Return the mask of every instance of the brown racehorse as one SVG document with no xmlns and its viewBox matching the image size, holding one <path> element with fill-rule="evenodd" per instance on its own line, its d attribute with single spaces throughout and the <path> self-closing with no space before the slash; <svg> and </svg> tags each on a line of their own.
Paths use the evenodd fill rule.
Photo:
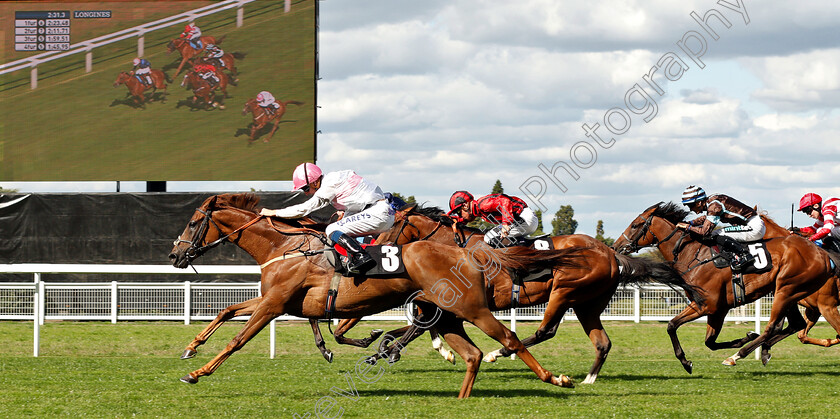
<svg viewBox="0 0 840 419">
<path fill-rule="evenodd" d="M 552 277 L 547 280 L 524 282 L 520 291 L 519 306 L 528 307 L 548 302 L 541 325 L 533 335 L 521 341 L 527 348 L 554 337 L 564 314 L 570 308 L 574 309 L 582 328 L 591 341 L 596 351 L 595 360 L 584 382 L 588 384 L 594 383 L 611 348 L 611 342 L 602 324 L 600 317 L 619 285 L 658 282 L 681 288 L 689 293 L 694 292 L 676 272 L 665 264 L 648 259 L 620 255 L 603 243 L 587 235 L 565 235 L 550 238 L 555 249 L 573 249 L 579 260 L 576 266 L 554 271 Z M 456 246 L 456 242 L 465 243 L 468 250 L 478 243 L 483 244 L 483 234 L 476 230 L 459 228 L 441 209 L 433 207 L 419 208 L 413 206 L 397 212 L 394 226 L 375 240 L 378 244 L 389 243 L 401 244 L 425 240 Z M 487 292 L 488 305 L 492 311 L 504 310 L 514 307 L 513 284 L 509 275 L 506 273 L 487 278 Z M 387 334 L 393 338 L 407 332 L 410 337 L 400 341 L 399 350 L 419 334 L 401 329 Z M 485 355 L 484 361 L 493 362 L 500 356 L 510 356 L 510 352 L 503 348 Z M 349 323 L 358 319 L 342 321 L 335 333 L 337 341 L 345 321 Z M 394 354 L 390 351 L 391 361 Z"/>
<path fill-rule="evenodd" d="M 272 112 L 267 111 L 264 107 L 259 106 L 256 99 L 249 99 L 245 104 L 241 114 L 245 115 L 250 112 L 253 118 L 250 129 L 249 143 L 254 142 L 259 131 L 269 123 L 273 121 L 274 125 L 268 135 L 269 136 L 262 141 L 267 144 L 277 129 L 281 119 L 287 109 L 287 105 L 291 104 L 300 106 L 305 102 L 293 101 L 275 101 L 280 106 Z"/>
<path fill-rule="evenodd" d="M 122 84 L 126 85 L 135 102 L 139 105 L 145 107 L 145 91 L 149 89 L 155 90 L 163 88 L 165 97 L 167 86 L 166 81 L 171 81 L 165 73 L 161 70 L 153 69 L 150 74 L 153 84 L 147 85 L 141 82 L 132 74 L 128 72 L 121 72 L 118 76 L 114 83 L 115 88 Z"/>
<path fill-rule="evenodd" d="M 212 36 L 200 36 L 202 47 L 201 49 L 197 49 L 192 46 L 189 41 L 183 38 L 176 38 L 170 41 L 167 45 L 167 53 L 171 53 L 176 50 L 181 54 L 181 62 L 176 71 L 174 76 L 178 75 L 188 61 L 195 57 L 202 52 L 207 44 L 221 44 L 226 35 L 222 35 L 218 40 Z"/>
<path fill-rule="evenodd" d="M 213 84 L 199 76 L 195 70 L 191 69 L 186 72 L 181 84 L 192 90 L 194 95 L 193 102 L 201 100 L 205 107 L 209 106 L 214 108 L 218 106 L 220 109 L 224 109 L 224 105 L 220 105 L 215 99 L 215 89 L 221 89 L 225 98 L 229 96 L 226 90 L 228 79 L 226 74 L 217 69 L 214 74 L 220 79 L 219 83 Z"/>
<path fill-rule="evenodd" d="M 238 75 L 238 71 L 235 66 L 235 59 L 243 59 L 245 55 L 242 53 L 235 52 L 233 53 L 225 53 L 219 58 L 203 57 L 201 60 L 204 62 L 211 64 L 220 69 L 224 69 L 228 71 L 234 77 Z"/>
<path fill-rule="evenodd" d="M 698 241 L 693 240 L 690 235 L 676 228 L 676 224 L 684 220 L 689 212 L 674 203 L 660 203 L 647 209 L 632 222 L 612 247 L 623 253 L 632 253 L 644 247 L 656 246 L 668 261 L 681 271 L 686 282 L 701 289 L 705 301 L 692 301 L 688 307 L 670 321 L 667 328 L 676 356 L 688 373 L 692 373 L 692 363 L 687 360 L 676 333 L 681 325 L 707 315 L 706 346 L 711 349 L 740 348 L 739 352 L 723 361 L 725 365 L 732 365 L 762 345 L 762 362 L 766 365 L 770 358 L 769 349 L 775 343 L 805 327 L 805 322 L 796 306 L 796 302 L 819 290 L 836 272 L 840 259 L 830 255 L 797 235 L 771 239 L 764 243 L 772 261 L 772 270 L 763 274 L 744 274 L 745 300 L 747 304 L 773 291 L 774 298 L 769 321 L 763 333 L 757 337 L 751 332 L 746 337 L 726 342 L 716 342 L 727 312 L 735 306 L 730 268 L 718 269 L 708 261 L 712 259 L 710 248 Z M 788 320 L 788 327 L 784 328 L 785 316 Z"/>
<path fill-rule="evenodd" d="M 799 301 L 799 305 L 805 308 L 806 327 L 798 332 L 797 336 L 802 343 L 828 347 L 840 343 L 840 313 L 837 308 L 840 304 L 840 290 L 837 285 L 840 281 L 840 277 L 835 277 L 834 280 L 830 280 L 818 291 Z M 833 339 L 818 339 L 809 337 L 808 333 L 819 319 L 821 314 L 837 333 L 837 337 Z M 780 226 L 767 216 L 761 215 L 766 227 L 764 238 L 784 237 L 790 234 L 789 230 Z"/>
<path fill-rule="evenodd" d="M 322 235 L 294 224 L 280 222 L 258 215 L 259 198 L 251 193 L 218 195 L 208 198 L 195 212 L 177 240 L 169 256 L 175 267 L 186 268 L 196 258 L 222 242 L 233 242 L 251 255 L 261 266 L 261 295 L 250 306 L 250 318 L 224 350 L 204 366 L 180 379 L 188 383 L 196 383 L 200 377 L 212 374 L 228 357 L 241 348 L 274 318 L 286 313 L 296 316 L 316 319 L 325 317 L 327 296 L 334 270 L 322 252 L 327 249 Z M 376 313 L 400 305 L 419 291 L 424 295 L 416 300 L 444 306 L 447 311 L 469 321 L 517 355 L 545 382 L 564 387 L 573 387 L 571 380 L 563 375 L 557 377 L 543 368 L 517 338 L 494 317 L 488 307 L 483 290 L 484 272 L 463 261 L 469 256 L 466 250 L 427 241 L 408 244 L 401 249 L 405 273 L 391 278 L 342 278 L 338 287 L 334 315 L 339 318 L 359 317 Z M 575 249 L 544 251 L 519 249 L 502 252 L 487 249 L 477 259 L 485 264 L 492 261 L 500 266 L 518 269 L 562 269 L 572 265 L 569 256 Z M 480 352 L 461 329 L 452 328 L 443 330 L 444 338 L 464 359 L 468 367 L 458 398 L 469 397 L 480 363 Z M 449 268 L 461 266 L 459 277 L 452 282 Z"/>
</svg>

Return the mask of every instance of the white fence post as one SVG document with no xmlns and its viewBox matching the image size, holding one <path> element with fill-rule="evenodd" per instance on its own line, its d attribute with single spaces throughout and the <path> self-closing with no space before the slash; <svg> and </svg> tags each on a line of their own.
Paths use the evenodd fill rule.
<svg viewBox="0 0 840 419">
<path fill-rule="evenodd" d="M 634 323 L 640 323 L 641 317 L 641 313 L 640 288 L 634 288 Z"/>
<path fill-rule="evenodd" d="M 284 11 L 286 13 L 290 12 L 291 8 L 291 0 L 285 0 L 285 4 Z"/>
<path fill-rule="evenodd" d="M 240 2 L 237 8 L 236 21 L 236 27 L 238 28 L 243 26 L 244 22 L 244 4 Z"/>
<path fill-rule="evenodd" d="M 137 56 L 139 57 L 143 57 L 144 55 L 144 51 L 145 31 L 140 31 L 139 34 L 138 39 Z"/>
<path fill-rule="evenodd" d="M 191 307 L 191 285 L 190 281 L 185 281 L 184 284 L 184 325 L 190 325 Z"/>
<path fill-rule="evenodd" d="M 112 281 L 111 286 L 111 324 L 117 324 L 118 302 L 118 285 L 117 281 Z"/>
<path fill-rule="evenodd" d="M 92 71 L 92 48 L 90 47 L 86 49 L 85 58 L 85 69 L 88 74 Z"/>
<path fill-rule="evenodd" d="M 511 308 L 511 326 L 510 330 L 513 332 L 516 332 L 516 308 Z"/>
<path fill-rule="evenodd" d="M 761 302 L 762 298 L 760 298 L 755 301 L 755 332 L 761 335 Z M 759 358 L 759 352 L 757 349 L 755 352 L 755 359 L 758 360 Z"/>
<path fill-rule="evenodd" d="M 276 318 L 271 320 L 270 325 L 270 359 L 274 359 L 276 354 Z"/>
<path fill-rule="evenodd" d="M 46 297 L 45 289 L 45 285 L 43 281 L 39 281 L 38 286 L 39 301 L 38 310 L 38 319 L 39 325 L 43 325 L 45 318 L 45 295 Z M 40 274 L 37 274 L 39 278 L 40 278 Z"/>
<path fill-rule="evenodd" d="M 33 322 L 34 326 L 33 347 L 33 356 L 38 358 L 39 354 L 40 329 L 39 320 L 39 293 L 35 291 L 33 298 Z"/>
<path fill-rule="evenodd" d="M 38 84 L 38 76 L 37 63 L 33 62 L 30 74 L 30 79 L 31 89 L 36 89 Z"/>
</svg>

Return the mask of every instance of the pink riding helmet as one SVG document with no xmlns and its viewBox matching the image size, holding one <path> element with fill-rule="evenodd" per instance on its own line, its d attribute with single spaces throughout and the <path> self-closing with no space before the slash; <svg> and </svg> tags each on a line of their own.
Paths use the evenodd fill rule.
<svg viewBox="0 0 840 419">
<path fill-rule="evenodd" d="M 314 164 L 310 163 L 302 163 L 296 167 L 293 173 L 293 190 L 299 190 L 310 183 L 314 182 L 322 176 L 322 170 Z"/>
</svg>

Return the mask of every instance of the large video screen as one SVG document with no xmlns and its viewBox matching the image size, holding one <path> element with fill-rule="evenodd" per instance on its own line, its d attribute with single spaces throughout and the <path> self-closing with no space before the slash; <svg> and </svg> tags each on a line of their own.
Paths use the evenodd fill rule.
<svg viewBox="0 0 840 419">
<path fill-rule="evenodd" d="M 226 1 L 0 2 L 0 181 L 220 181 L 289 180 L 294 166 L 303 161 L 313 161 L 316 154 L 316 0 Z M 134 66 L 137 58 L 148 61 L 150 78 L 136 72 L 147 65 Z M 273 104 L 265 95 L 261 104 L 248 103 L 264 91 L 274 97 Z M 187 27 L 193 22 L 202 35 Z"/>
</svg>

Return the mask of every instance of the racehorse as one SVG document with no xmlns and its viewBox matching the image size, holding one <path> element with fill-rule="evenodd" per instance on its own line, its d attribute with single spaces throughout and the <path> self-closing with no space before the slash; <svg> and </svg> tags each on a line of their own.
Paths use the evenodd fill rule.
<svg viewBox="0 0 840 419">
<path fill-rule="evenodd" d="M 221 57 L 217 58 L 206 57 L 202 58 L 202 61 L 213 65 L 220 69 L 225 69 L 230 72 L 231 76 L 235 78 L 238 75 L 238 71 L 235 66 L 235 59 L 244 59 L 245 55 L 244 53 L 236 52 L 231 53 L 224 53 Z"/>
<path fill-rule="evenodd" d="M 171 80 L 162 70 L 152 69 L 150 74 L 153 84 L 147 85 L 138 80 L 134 75 L 127 72 L 120 72 L 114 83 L 115 88 L 122 84 L 126 85 L 135 102 L 139 105 L 145 107 L 145 91 L 149 89 L 155 90 L 163 88 L 165 97 L 167 86 L 166 81 L 171 82 Z"/>
<path fill-rule="evenodd" d="M 200 97 L 205 107 L 210 106 L 214 108 L 218 106 L 220 109 L 224 109 L 224 106 L 215 101 L 215 89 L 221 89 L 225 98 L 229 97 L 226 88 L 228 83 L 228 79 L 226 74 L 220 71 L 215 71 L 215 75 L 219 78 L 219 83 L 213 84 L 199 76 L 195 70 L 191 69 L 186 72 L 181 84 L 182 87 L 186 87 L 192 90 L 194 95 L 193 102 L 197 101 Z"/>
<path fill-rule="evenodd" d="M 249 143 L 255 142 L 257 133 L 267 124 L 273 120 L 274 124 L 267 138 L 262 141 L 267 144 L 277 129 L 281 119 L 287 109 L 287 105 L 291 104 L 300 106 L 305 102 L 293 101 L 276 101 L 280 106 L 271 113 L 261 106 L 259 106 L 256 99 L 249 99 L 245 104 L 241 114 L 245 115 L 251 111 L 253 118 L 250 129 Z"/>
<path fill-rule="evenodd" d="M 574 309 L 581 326 L 595 348 L 596 358 L 583 384 L 594 383 L 611 348 L 611 342 L 599 318 L 620 285 L 658 282 L 681 288 L 690 294 L 694 292 L 675 271 L 665 264 L 644 258 L 633 258 L 618 254 L 605 244 L 589 236 L 579 234 L 550 237 L 554 248 L 573 250 L 578 259 L 577 266 L 553 271 L 548 279 L 523 282 L 520 291 L 521 300 L 514 293 L 514 285 L 508 273 L 486 278 L 488 305 L 492 311 L 505 310 L 516 306 L 529 307 L 548 302 L 541 325 L 534 335 L 522 340 L 523 345 L 529 347 L 554 337 L 564 314 L 570 308 Z M 438 207 L 418 208 L 411 206 L 396 213 L 394 226 L 376 239 L 377 244 L 390 243 L 401 244 L 426 240 L 453 246 L 463 244 L 469 250 L 480 243 L 483 247 L 483 235 L 479 231 L 460 227 Z M 391 361 L 395 360 L 393 349 L 401 350 L 408 342 L 420 335 L 407 327 L 387 334 L 393 338 L 405 333 L 407 337 L 390 350 L 385 350 Z M 500 356 L 510 356 L 510 352 L 503 348 L 485 355 L 484 361 L 493 362 Z M 335 333 L 336 341 L 347 330 L 346 324 L 358 319 L 343 320 Z"/>
<path fill-rule="evenodd" d="M 683 221 L 689 212 L 673 203 L 660 203 L 650 207 L 632 221 L 613 246 L 621 253 L 628 254 L 645 247 L 655 246 L 682 274 L 686 281 L 702 290 L 703 301 L 694 300 L 680 313 L 670 321 L 667 328 L 676 356 L 687 372 L 692 373 L 692 362 L 687 360 L 676 333 L 681 325 L 707 315 L 706 346 L 711 349 L 740 348 L 738 352 L 724 361 L 724 365 L 735 365 L 737 361 L 762 345 L 762 362 L 766 365 L 770 358 L 769 347 L 806 326 L 796 306 L 796 302 L 819 290 L 831 277 L 836 275 L 839 258 L 821 250 L 801 237 L 789 236 L 762 241 L 772 262 L 772 269 L 762 274 L 743 274 L 745 304 L 751 302 L 769 293 L 775 293 L 769 321 L 761 335 L 750 332 L 746 337 L 726 342 L 716 342 L 726 315 L 736 305 L 730 268 L 719 269 L 714 267 L 710 248 L 683 231 L 677 229 L 676 224 Z M 785 316 L 788 320 L 788 328 L 783 328 Z"/>
<path fill-rule="evenodd" d="M 827 347 L 840 343 L 840 313 L 837 308 L 840 304 L 840 290 L 838 286 L 840 282 L 840 277 L 835 277 L 834 280 L 830 280 L 816 292 L 799 301 L 799 305 L 805 307 L 805 315 L 806 327 L 798 332 L 797 336 L 803 344 L 810 344 Z M 819 319 L 821 314 L 837 333 L 837 337 L 833 339 L 816 339 L 808 336 L 809 332 Z M 764 238 L 784 237 L 790 234 L 789 230 L 782 227 L 763 214 L 761 216 L 765 223 L 766 229 Z"/>
<path fill-rule="evenodd" d="M 181 61 L 174 75 L 177 76 L 183 68 L 186 63 L 203 51 L 208 43 L 217 45 L 222 43 L 226 35 L 222 35 L 218 40 L 212 36 L 201 36 L 200 40 L 203 46 L 199 49 L 194 48 L 186 38 L 176 38 L 170 41 L 167 45 L 167 54 L 171 53 L 176 50 L 181 54 Z"/>
<path fill-rule="evenodd" d="M 261 295 L 249 307 L 250 319 L 222 352 L 205 365 L 181 378 L 186 383 L 196 383 L 200 377 L 212 374 L 225 360 L 244 345 L 273 319 L 285 313 L 301 317 L 316 319 L 325 317 L 327 297 L 334 271 L 323 252 L 328 249 L 323 233 L 305 228 L 294 222 L 280 222 L 258 214 L 259 199 L 254 193 L 217 195 L 210 197 L 195 211 L 184 230 L 177 238 L 169 256 L 174 267 L 185 268 L 195 259 L 222 242 L 233 242 L 251 255 L 261 265 Z M 388 278 L 341 278 L 333 312 L 337 318 L 359 317 L 376 313 L 399 305 L 408 298 L 423 293 L 417 300 L 443 306 L 450 312 L 469 321 L 517 355 L 545 382 L 564 387 L 574 387 L 571 379 L 564 375 L 556 376 L 542 367 L 512 332 L 503 326 L 488 309 L 483 290 L 484 272 L 469 264 L 462 263 L 468 255 L 467 250 L 425 241 L 402 246 L 402 262 L 406 273 Z M 476 258 L 484 263 L 492 262 L 515 269 L 561 269 L 573 265 L 568 258 L 576 249 L 545 251 L 518 249 L 505 252 L 489 250 Z M 458 398 L 469 397 L 480 363 L 480 352 L 461 329 L 451 328 L 443 330 L 444 338 L 464 359 L 468 367 Z M 448 280 L 450 267 L 463 265 L 455 281 Z M 206 329 L 217 327 L 212 322 Z"/>
</svg>

